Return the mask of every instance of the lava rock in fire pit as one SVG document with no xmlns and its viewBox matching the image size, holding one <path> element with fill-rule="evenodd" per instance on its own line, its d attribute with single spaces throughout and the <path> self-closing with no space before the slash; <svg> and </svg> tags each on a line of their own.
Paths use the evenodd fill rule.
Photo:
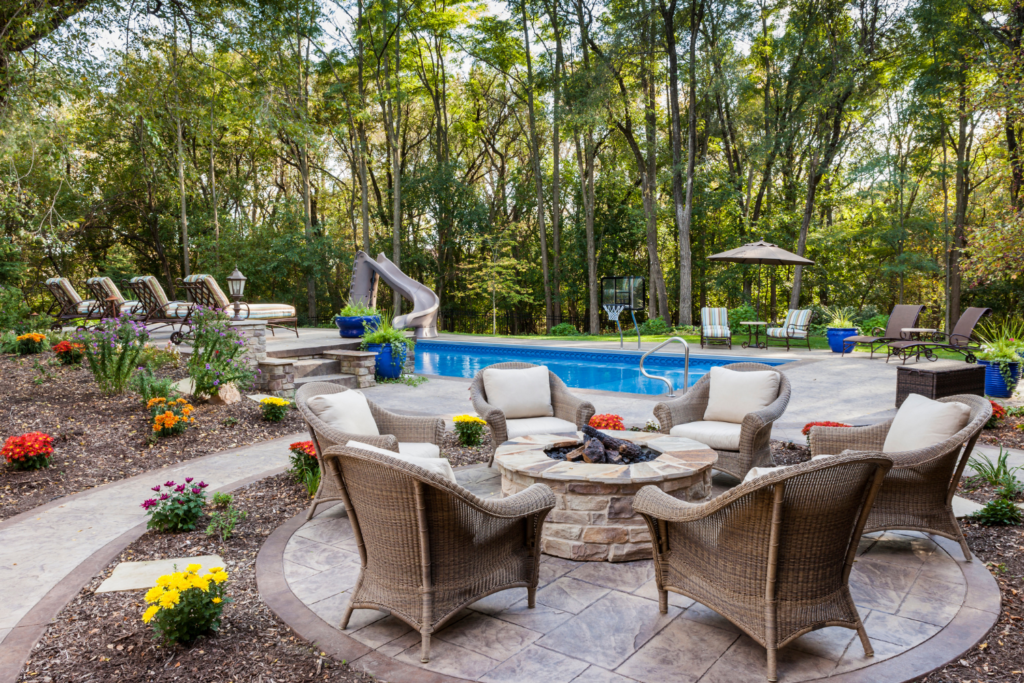
<svg viewBox="0 0 1024 683">
<path fill-rule="evenodd" d="M 640 446 L 632 442 L 614 438 L 600 432 L 586 425 L 583 429 L 585 436 L 583 445 L 576 444 L 572 446 L 552 445 L 545 449 L 545 453 L 552 459 L 574 462 L 581 461 L 593 464 L 618 464 L 627 465 L 654 460 L 659 456 L 658 452 L 645 446 Z"/>
<path fill-rule="evenodd" d="M 584 461 L 590 463 L 603 463 L 607 461 L 607 456 L 604 445 L 597 439 L 589 439 L 584 446 L 583 457 Z"/>
</svg>

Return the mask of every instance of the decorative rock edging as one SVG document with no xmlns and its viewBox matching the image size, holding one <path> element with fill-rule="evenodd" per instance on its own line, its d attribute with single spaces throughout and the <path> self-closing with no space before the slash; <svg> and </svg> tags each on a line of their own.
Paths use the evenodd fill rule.
<svg viewBox="0 0 1024 683">
<path fill-rule="evenodd" d="M 448 676 L 402 662 L 375 651 L 322 620 L 290 590 L 284 575 L 284 553 L 290 539 L 305 523 L 305 513 L 300 513 L 274 531 L 261 549 L 256 562 L 257 580 L 261 596 L 274 613 L 301 636 L 336 659 L 347 661 L 351 667 L 392 683 L 464 683 L 464 679 Z M 976 557 L 973 563 L 956 562 L 963 574 L 967 589 L 961 608 L 953 619 L 932 637 L 903 653 L 856 670 L 832 675 L 826 680 L 840 683 L 865 683 L 911 681 L 941 668 L 981 641 L 996 623 L 1000 612 L 1001 596 L 996 581 Z M 934 541 L 953 557 L 960 556 L 958 544 L 935 536 Z"/>
</svg>

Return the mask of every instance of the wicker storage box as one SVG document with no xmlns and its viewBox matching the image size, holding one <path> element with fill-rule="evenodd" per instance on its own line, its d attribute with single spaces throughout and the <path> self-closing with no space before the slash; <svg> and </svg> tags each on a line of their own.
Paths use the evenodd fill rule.
<svg viewBox="0 0 1024 683">
<path fill-rule="evenodd" d="M 897 383 L 896 406 L 900 407 L 910 393 L 915 393 L 934 399 L 960 394 L 984 395 L 985 368 L 979 365 L 963 364 L 964 365 L 931 367 L 925 366 L 911 367 L 901 366 L 897 367 Z"/>
</svg>

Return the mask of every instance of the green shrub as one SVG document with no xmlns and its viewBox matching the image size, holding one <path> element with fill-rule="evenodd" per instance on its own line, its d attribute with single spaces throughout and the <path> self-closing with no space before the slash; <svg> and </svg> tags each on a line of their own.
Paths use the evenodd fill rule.
<svg viewBox="0 0 1024 683">
<path fill-rule="evenodd" d="M 32 311 L 25 301 L 22 293 L 17 287 L 0 286 L 0 330 L 10 330 L 20 334 L 31 329 L 29 318 Z"/>
<path fill-rule="evenodd" d="M 210 517 L 210 522 L 206 530 L 206 536 L 219 535 L 222 542 L 230 538 L 238 521 L 243 520 L 247 517 L 246 511 L 239 511 L 229 504 L 223 512 L 214 512 Z"/>
<path fill-rule="evenodd" d="M 638 326 L 641 335 L 667 335 L 672 329 L 661 316 L 655 318 L 646 320 Z"/>
<path fill-rule="evenodd" d="M 980 510 L 971 516 L 972 520 L 987 526 L 1005 526 L 1019 525 L 1021 521 L 1021 510 L 1015 505 L 1013 501 L 1003 497 L 999 497 L 989 502 Z"/>
<path fill-rule="evenodd" d="M 222 384 L 233 383 L 240 388 L 248 388 L 253 382 L 254 372 L 241 358 L 245 348 L 245 343 L 238 331 L 230 326 L 228 316 L 213 310 L 197 307 L 193 315 L 193 353 L 189 356 L 187 365 L 188 373 L 194 384 L 193 395 L 198 396 L 213 396 Z"/>
<path fill-rule="evenodd" d="M 17 334 L 13 331 L 7 331 L 0 334 L 0 353 L 9 354 L 17 353 L 18 347 Z"/>
<path fill-rule="evenodd" d="M 342 308 L 338 315 L 344 317 L 361 317 L 378 315 L 377 308 L 368 306 L 364 303 L 360 302 L 348 302 L 344 308 Z"/>
<path fill-rule="evenodd" d="M 872 336 L 872 333 L 875 328 L 885 329 L 888 323 L 889 316 L 884 314 L 880 314 L 867 319 L 861 322 L 858 326 L 862 335 Z"/>
<path fill-rule="evenodd" d="M 163 484 L 164 491 L 159 484 L 151 489 L 160 494 L 159 499 L 148 499 L 141 504 L 150 517 L 146 528 L 164 532 L 193 531 L 202 514 L 205 501 L 204 489 L 208 486 L 203 482 L 193 485 L 189 476 L 182 485 L 170 480 Z"/>
<path fill-rule="evenodd" d="M 211 499 L 211 504 L 215 507 L 224 507 L 230 505 L 233 499 L 233 496 L 229 494 L 221 492 L 214 492 Z"/>
<path fill-rule="evenodd" d="M 149 366 L 143 365 L 141 369 L 133 375 L 130 381 L 130 388 L 139 394 L 142 400 L 148 403 L 151 399 L 161 397 L 171 400 L 175 399 L 177 395 L 173 388 L 174 380 L 168 377 L 156 378 Z"/>
<path fill-rule="evenodd" d="M 1015 474 L 1023 468 L 1019 467 L 1011 467 L 1008 462 L 1009 452 L 1000 447 L 1000 452 L 995 462 L 981 454 L 971 457 L 969 464 L 978 477 L 990 485 L 997 488 L 1006 486 L 1011 481 L 1016 481 Z"/>
<path fill-rule="evenodd" d="M 139 364 L 151 370 L 158 370 L 168 365 L 177 366 L 180 359 L 180 355 L 176 347 L 169 343 L 166 348 L 162 348 L 149 344 L 144 347 L 139 359 Z"/>
<path fill-rule="evenodd" d="M 739 334 L 745 330 L 744 326 L 739 324 L 743 322 L 758 321 L 757 313 L 752 305 L 745 303 L 737 307 L 728 311 L 728 318 L 731 334 Z"/>
<path fill-rule="evenodd" d="M 553 336 L 577 336 L 580 334 L 575 326 L 568 322 L 564 322 L 556 325 L 551 328 L 549 334 Z"/>
<path fill-rule="evenodd" d="M 76 335 L 75 340 L 82 345 L 88 365 L 102 393 L 109 395 L 122 394 L 127 388 L 130 380 L 136 369 L 138 360 L 149 335 L 144 325 L 136 322 L 126 315 L 102 321 L 93 331 L 82 331 Z"/>
</svg>

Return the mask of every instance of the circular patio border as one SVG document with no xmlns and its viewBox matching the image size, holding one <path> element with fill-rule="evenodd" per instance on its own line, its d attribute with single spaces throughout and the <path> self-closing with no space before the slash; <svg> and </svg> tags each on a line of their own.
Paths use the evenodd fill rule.
<svg viewBox="0 0 1024 683">
<path fill-rule="evenodd" d="M 266 540 L 256 559 L 257 584 L 262 599 L 278 617 L 299 635 L 336 660 L 345 660 L 351 667 L 392 683 L 471 683 L 464 679 L 452 677 L 407 664 L 383 655 L 345 634 L 319 617 L 293 594 L 284 576 L 284 552 L 289 540 L 305 523 L 305 511 L 278 527 Z M 934 636 L 902 654 L 856 670 L 828 677 L 828 681 L 838 683 L 876 683 L 880 681 L 910 681 L 937 670 L 961 656 L 984 638 L 998 620 L 1001 608 L 1001 594 L 994 578 L 975 555 L 973 563 L 955 561 L 965 577 L 966 593 L 958 614 Z M 954 558 L 960 555 L 960 545 L 943 538 L 931 538 Z"/>
</svg>

